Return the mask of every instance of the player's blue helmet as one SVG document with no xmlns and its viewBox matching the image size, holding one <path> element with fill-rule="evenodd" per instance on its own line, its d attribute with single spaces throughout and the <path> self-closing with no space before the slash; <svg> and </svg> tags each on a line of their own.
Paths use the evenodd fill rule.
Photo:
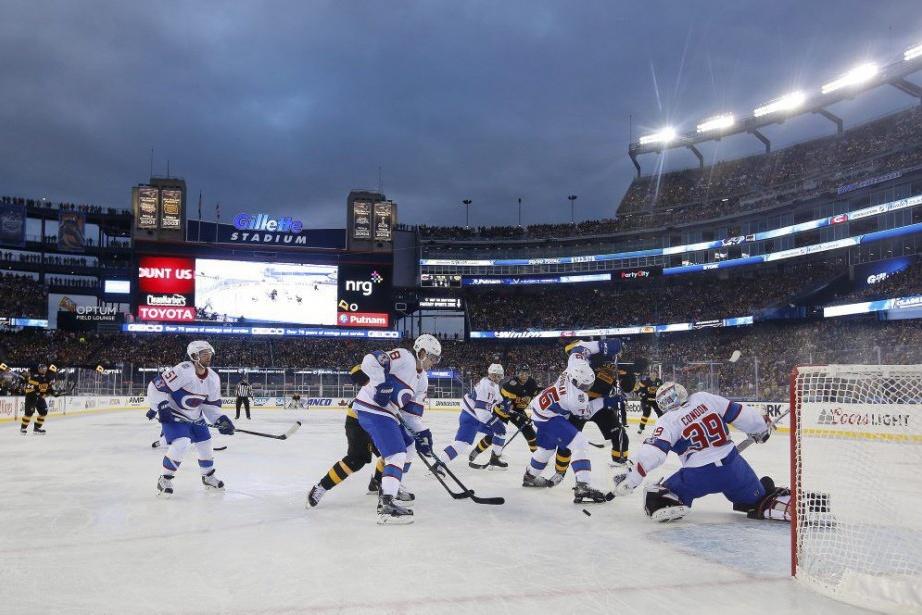
<svg viewBox="0 0 922 615">
<path fill-rule="evenodd" d="M 680 384 L 673 382 L 666 382 L 657 389 L 656 399 L 656 403 L 662 411 L 667 412 L 678 408 L 687 402 L 688 398 L 687 390 Z"/>
</svg>

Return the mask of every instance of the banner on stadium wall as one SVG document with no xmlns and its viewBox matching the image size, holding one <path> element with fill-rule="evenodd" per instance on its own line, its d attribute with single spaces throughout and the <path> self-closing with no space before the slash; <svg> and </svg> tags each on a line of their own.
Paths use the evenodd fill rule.
<svg viewBox="0 0 922 615">
<path fill-rule="evenodd" d="M 548 338 L 564 338 L 647 334 L 677 332 L 713 328 L 743 326 L 753 324 L 753 316 L 745 316 L 729 318 L 699 321 L 684 323 L 649 325 L 638 325 L 623 327 L 570 330 L 501 331 L 470 331 L 470 338 L 493 339 L 525 339 Z"/>
<path fill-rule="evenodd" d="M 26 234 L 26 207 L 24 204 L 4 203 L 0 203 L 0 245 L 11 247 L 24 247 Z"/>
<path fill-rule="evenodd" d="M 59 250 L 73 252 L 83 252 L 85 249 L 85 231 L 86 217 L 84 213 L 77 211 L 61 210 L 59 213 L 58 240 L 57 244 Z"/>
<path fill-rule="evenodd" d="M 302 327 L 261 327 L 239 326 L 168 324 L 129 323 L 122 325 L 122 332 L 143 333 L 168 333 L 238 335 L 267 335 L 289 337 L 309 337 L 364 338 L 399 339 L 401 332 L 389 330 L 306 328 Z"/>
<path fill-rule="evenodd" d="M 823 308 L 823 314 L 824 318 L 838 317 L 843 316 L 866 313 L 886 311 L 897 311 L 917 309 L 922 309 L 922 295 L 911 296 L 833 306 Z"/>
<path fill-rule="evenodd" d="M 912 207 L 922 204 L 922 194 L 882 204 L 776 229 L 752 234 L 736 236 L 713 241 L 662 248 L 597 255 L 554 257 L 531 259 L 419 259 L 420 266 L 449 266 L 462 267 L 519 266 L 553 264 L 570 264 L 586 262 L 601 262 L 646 257 L 672 255 L 726 247 L 791 235 Z M 748 259 L 733 259 L 706 265 L 688 265 L 696 269 L 684 269 L 680 267 L 667 268 L 662 272 L 666 275 L 749 264 L 741 261 Z M 892 231 L 881 231 L 841 241 L 858 240 L 865 242 L 876 241 L 887 237 L 870 237 L 882 233 L 888 233 Z M 761 256 L 751 262 L 765 262 Z M 795 252 L 814 246 L 807 246 L 790 252 Z M 776 259 L 802 255 L 798 253 Z M 845 247 L 853 244 L 843 244 L 837 247 Z M 899 233 L 920 232 L 916 230 Z M 906 230 L 911 227 L 899 227 Z M 736 265 L 726 265 L 732 262 Z"/>
</svg>

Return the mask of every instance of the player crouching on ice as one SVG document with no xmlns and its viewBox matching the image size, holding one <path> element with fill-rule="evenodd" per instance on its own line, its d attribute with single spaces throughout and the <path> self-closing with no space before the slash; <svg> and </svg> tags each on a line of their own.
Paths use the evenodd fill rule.
<svg viewBox="0 0 922 615">
<path fill-rule="evenodd" d="M 413 511 L 404 506 L 415 498 L 407 492 L 401 497 L 401 483 L 417 449 L 422 455 L 432 456 L 432 434 L 423 423 L 422 418 L 428 386 L 427 371 L 441 360 L 441 345 L 433 335 L 424 334 L 415 339 L 413 353 L 403 347 L 388 351 L 374 351 L 363 358 L 361 369 L 370 379 L 360 390 L 353 403 L 359 423 L 369 435 L 385 463 L 382 478 L 377 512 L 379 525 L 412 523 Z"/>
<path fill-rule="evenodd" d="M 459 426 L 454 442 L 436 455 L 440 462 L 447 463 L 464 454 L 472 447 L 477 433 L 483 433 L 492 436 L 492 446 L 491 457 L 486 467 L 491 470 L 507 470 L 508 464 L 499 457 L 505 442 L 506 429 L 501 417 L 495 413 L 496 406 L 502 404 L 503 400 L 499 386 L 505 375 L 502 365 L 494 363 L 488 367 L 488 376 L 481 379 L 473 389 L 462 398 Z"/>
<path fill-rule="evenodd" d="M 666 382 L 657 391 L 656 402 L 664 413 L 657 421 L 652 434 L 630 458 L 630 471 L 614 476 L 615 496 L 626 496 L 643 482 L 648 473 L 663 463 L 670 450 L 679 455 L 683 467 L 663 482 L 646 487 L 645 512 L 655 521 L 665 522 L 680 519 L 688 513 L 694 500 L 709 494 L 722 493 L 733 505 L 734 510 L 747 513 L 750 518 L 790 521 L 789 489 L 777 488 L 769 477 L 759 479 L 751 467 L 740 454 L 728 433 L 728 425 L 732 424 L 758 443 L 763 443 L 769 438 L 773 425 L 758 410 L 707 392 L 697 392 L 689 395 L 683 386 L 673 382 Z"/>
<path fill-rule="evenodd" d="M 234 427 L 228 417 L 221 412 L 220 378 L 216 372 L 209 367 L 215 354 L 214 348 L 206 341 L 192 341 L 187 348 L 187 353 L 191 361 L 185 361 L 155 377 L 148 385 L 147 396 L 151 410 L 148 414 L 155 412 L 162 426 L 164 439 L 168 447 L 162 460 L 163 472 L 157 484 L 158 495 L 169 496 L 173 494 L 172 481 L 190 443 L 195 443 L 203 485 L 208 489 L 223 489 L 224 483 L 215 477 L 212 443 L 207 421 L 213 423 L 222 435 L 234 434 Z"/>
<path fill-rule="evenodd" d="M 591 413 L 588 391 L 596 378 L 590 364 L 576 355 L 571 355 L 568 366 L 555 383 L 545 389 L 530 402 L 533 421 L 537 429 L 537 449 L 533 454 L 523 478 L 523 487 L 552 487 L 555 483 L 540 475 L 557 448 L 568 448 L 572 455 L 571 467 L 576 477 L 576 485 L 574 491 L 574 503 L 580 503 L 584 501 L 603 502 L 610 498 L 590 486 L 591 464 L 588 455 L 588 441 L 583 433 L 567 420 L 570 415 L 586 419 Z"/>
</svg>

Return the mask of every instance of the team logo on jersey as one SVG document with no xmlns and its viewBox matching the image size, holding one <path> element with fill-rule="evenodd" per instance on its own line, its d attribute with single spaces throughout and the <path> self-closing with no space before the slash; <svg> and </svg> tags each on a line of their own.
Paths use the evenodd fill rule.
<svg viewBox="0 0 922 615">
<path fill-rule="evenodd" d="M 192 410 L 198 409 L 206 400 L 206 396 L 202 395 L 188 394 L 181 398 L 179 404 L 183 409 Z"/>
</svg>

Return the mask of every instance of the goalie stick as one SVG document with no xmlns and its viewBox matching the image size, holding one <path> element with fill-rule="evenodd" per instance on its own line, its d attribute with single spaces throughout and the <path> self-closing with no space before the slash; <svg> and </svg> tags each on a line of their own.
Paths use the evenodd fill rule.
<svg viewBox="0 0 922 615">
<path fill-rule="evenodd" d="M 286 440 L 298 430 L 302 424 L 301 421 L 296 421 L 295 424 L 284 433 L 279 435 L 265 433 L 237 428 L 235 428 L 235 433 L 238 432 L 247 434 L 257 436 L 280 440 Z M 208 424 L 209 428 L 217 429 L 216 425 Z"/>
<path fill-rule="evenodd" d="M 749 436 L 737 445 L 737 449 L 740 453 L 756 442 L 751 436 Z M 771 422 L 770 427 L 771 430 L 775 430 L 779 422 L 790 413 L 790 408 L 781 414 L 775 419 L 775 420 Z"/>
</svg>

